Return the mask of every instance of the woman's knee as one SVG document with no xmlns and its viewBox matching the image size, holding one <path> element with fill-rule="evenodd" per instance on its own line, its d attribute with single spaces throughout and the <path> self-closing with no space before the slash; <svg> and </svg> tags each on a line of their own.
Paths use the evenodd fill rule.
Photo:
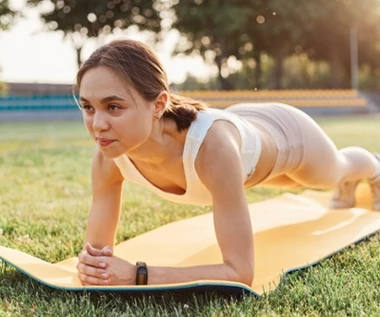
<svg viewBox="0 0 380 317">
<path fill-rule="evenodd" d="M 292 173 L 288 176 L 304 186 L 314 188 L 329 188 L 333 187 L 341 181 L 342 175 L 342 163 L 338 158 L 333 158 L 332 160 L 319 162 L 313 161 L 312 164 L 306 164 Z"/>
</svg>

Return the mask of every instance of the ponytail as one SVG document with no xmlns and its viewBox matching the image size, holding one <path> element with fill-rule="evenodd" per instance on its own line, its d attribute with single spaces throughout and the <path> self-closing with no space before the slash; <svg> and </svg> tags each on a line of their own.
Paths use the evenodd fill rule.
<svg viewBox="0 0 380 317">
<path fill-rule="evenodd" d="M 181 131 L 189 128 L 191 124 L 197 117 L 198 111 L 207 109 L 209 107 L 206 103 L 190 98 L 181 96 L 176 94 L 170 93 L 170 103 L 163 115 L 164 117 L 173 119 L 176 122 L 178 131 Z"/>
</svg>

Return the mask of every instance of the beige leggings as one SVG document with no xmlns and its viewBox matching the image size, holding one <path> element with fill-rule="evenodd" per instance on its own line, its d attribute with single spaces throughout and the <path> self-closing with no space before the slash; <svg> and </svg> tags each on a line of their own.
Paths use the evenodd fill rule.
<svg viewBox="0 0 380 317">
<path fill-rule="evenodd" d="M 225 109 L 242 117 L 255 125 L 259 125 L 273 137 L 277 146 L 278 154 L 275 166 L 271 173 L 257 186 L 268 186 L 293 188 L 299 186 L 304 186 L 312 188 L 331 188 L 342 182 L 369 178 L 375 175 L 378 163 L 373 154 L 360 147 L 349 147 L 338 150 L 335 145 L 323 130 L 319 127 L 315 121 L 303 112 L 291 106 L 277 103 L 267 103 L 263 104 L 238 104 Z"/>
</svg>

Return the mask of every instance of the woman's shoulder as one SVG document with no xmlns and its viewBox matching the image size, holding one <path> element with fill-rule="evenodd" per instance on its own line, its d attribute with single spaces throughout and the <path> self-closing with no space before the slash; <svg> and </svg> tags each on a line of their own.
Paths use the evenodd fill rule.
<svg viewBox="0 0 380 317">
<path fill-rule="evenodd" d="M 215 120 L 209 129 L 205 137 L 204 142 L 205 145 L 209 144 L 213 144 L 215 146 L 221 146 L 229 144 L 239 143 L 240 137 L 239 133 L 235 126 L 232 122 L 224 120 Z"/>
<path fill-rule="evenodd" d="M 213 123 L 208 130 L 205 136 L 197 158 L 199 162 L 205 161 L 209 162 L 211 160 L 215 162 L 215 159 L 219 157 L 221 151 L 238 153 L 239 151 L 241 141 L 239 133 L 236 128 L 231 122 L 224 120 L 218 120 L 213 122 Z"/>
<path fill-rule="evenodd" d="M 219 173 L 224 173 L 226 168 L 231 169 L 232 167 L 238 169 L 240 168 L 240 164 L 236 164 L 240 159 L 240 144 L 241 142 L 239 133 L 233 125 L 229 121 L 218 120 L 213 123 L 206 135 L 198 153 L 195 163 L 195 168 L 200 179 L 204 184 L 208 184 L 210 182 L 210 178 L 215 179 L 220 179 L 217 175 Z"/>
<path fill-rule="evenodd" d="M 190 134 L 194 134 L 202 139 L 208 134 L 209 134 L 210 130 L 220 129 L 219 126 L 228 126 L 235 125 L 235 118 L 229 113 L 222 109 L 207 108 L 198 111 L 196 119 L 192 123 L 190 127 Z"/>
<path fill-rule="evenodd" d="M 93 156 L 92 165 L 92 174 L 95 175 L 100 175 L 104 179 L 108 179 L 112 181 L 122 180 L 124 179 L 120 172 L 120 170 L 114 161 L 114 159 L 107 157 L 97 148 Z"/>
</svg>

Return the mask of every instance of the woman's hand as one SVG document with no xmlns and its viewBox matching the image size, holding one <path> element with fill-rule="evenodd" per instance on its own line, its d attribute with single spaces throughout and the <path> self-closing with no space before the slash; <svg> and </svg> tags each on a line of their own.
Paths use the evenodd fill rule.
<svg viewBox="0 0 380 317">
<path fill-rule="evenodd" d="M 109 285 L 108 275 L 105 269 L 106 263 L 101 261 L 101 257 L 108 256 L 112 257 L 113 251 L 111 247 L 107 246 L 101 250 L 94 248 L 90 243 L 86 243 L 85 250 L 80 253 L 78 257 L 79 261 L 76 267 L 78 271 L 78 277 L 83 285 Z M 99 259 L 95 259 L 92 257 L 99 257 Z"/>
<path fill-rule="evenodd" d="M 99 250 L 93 247 L 91 247 L 93 246 L 89 243 L 86 244 L 86 249 L 87 253 L 93 256 L 113 256 L 113 251 L 111 246 L 106 246 L 101 250 Z"/>
<path fill-rule="evenodd" d="M 77 265 L 78 272 L 78 276 L 83 286 L 84 285 L 134 285 L 135 283 L 136 266 L 120 258 L 113 256 L 113 252 L 111 247 L 107 246 L 100 250 L 94 248 L 88 243 L 86 246 L 86 250 L 81 252 L 78 257 L 79 261 Z"/>
</svg>

